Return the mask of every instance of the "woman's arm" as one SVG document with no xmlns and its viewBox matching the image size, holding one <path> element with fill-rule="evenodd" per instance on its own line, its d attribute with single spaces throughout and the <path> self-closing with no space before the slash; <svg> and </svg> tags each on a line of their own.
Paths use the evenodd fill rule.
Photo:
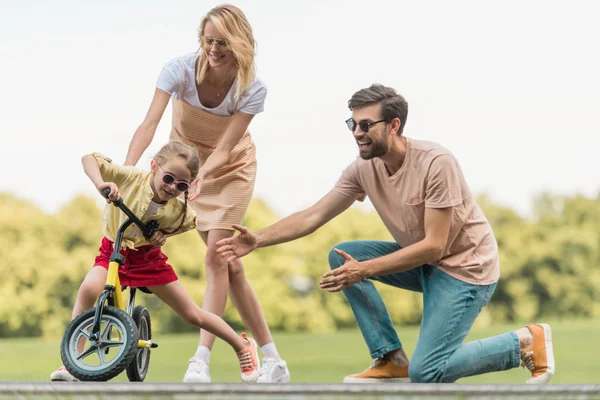
<svg viewBox="0 0 600 400">
<path fill-rule="evenodd" d="M 242 137 L 248 127 L 254 116 L 238 111 L 232 116 L 232 120 L 222 138 L 215 149 L 207 159 L 200 169 L 196 178 L 192 184 L 189 200 L 193 200 L 200 194 L 202 183 L 205 177 L 211 175 L 225 165 L 232 150 Z"/>
<path fill-rule="evenodd" d="M 159 123 L 163 115 L 167 105 L 170 99 L 170 95 L 166 92 L 157 88 L 150 106 L 145 118 L 141 125 L 136 130 L 130 144 L 124 165 L 135 165 L 138 161 L 143 153 L 151 143 Z"/>
</svg>

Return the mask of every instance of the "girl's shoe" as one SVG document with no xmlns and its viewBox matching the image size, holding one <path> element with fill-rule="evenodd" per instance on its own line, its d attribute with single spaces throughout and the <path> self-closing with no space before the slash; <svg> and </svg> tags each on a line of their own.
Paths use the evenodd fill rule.
<svg viewBox="0 0 600 400">
<path fill-rule="evenodd" d="M 62 366 L 57 370 L 53 372 L 52 372 L 50 377 L 51 381 L 65 381 L 69 382 L 78 381 L 78 379 L 71 375 L 71 373 L 63 366 Z"/>
<path fill-rule="evenodd" d="M 240 364 L 242 382 L 256 382 L 260 373 L 260 363 L 255 340 L 247 337 L 246 333 L 242 333 L 242 337 L 249 343 L 248 347 L 238 352 L 237 354 Z"/>
</svg>

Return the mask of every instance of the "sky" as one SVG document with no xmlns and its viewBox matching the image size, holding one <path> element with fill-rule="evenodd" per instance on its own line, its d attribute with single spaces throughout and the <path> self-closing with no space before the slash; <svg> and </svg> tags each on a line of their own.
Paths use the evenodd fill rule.
<svg viewBox="0 0 600 400">
<path fill-rule="evenodd" d="M 258 74 L 268 87 L 265 112 L 256 116 L 249 127 L 257 148 L 258 170 L 255 194 L 283 216 L 313 204 L 333 187 L 343 169 L 356 158 L 359 149 L 343 121 L 351 115 L 346 103 L 353 93 L 376 82 L 393 87 L 409 101 L 409 112 L 404 133 L 408 137 L 439 142 L 456 156 L 473 193 L 487 193 L 493 200 L 525 214 L 530 212 L 533 197 L 543 191 L 564 195 L 596 196 L 600 189 L 599 129 L 597 121 L 600 107 L 600 2 L 593 0 L 568 1 L 538 0 L 487 1 L 473 0 L 368 0 L 270 1 L 246 0 L 235 2 L 250 20 L 258 47 L 256 62 Z M 169 2 L 152 0 L 52 1 L 0 0 L 0 133 L 0 190 L 30 201 L 50 214 L 80 194 L 95 196 L 97 192 L 82 170 L 80 158 L 96 150 L 122 164 L 134 131 L 142 121 L 150 103 L 161 67 L 173 58 L 198 49 L 197 34 L 201 17 L 219 2 L 178 0 Z M 152 143 L 137 165 L 148 169 L 152 155 L 169 139 L 171 115 L 169 105 Z"/>
</svg>

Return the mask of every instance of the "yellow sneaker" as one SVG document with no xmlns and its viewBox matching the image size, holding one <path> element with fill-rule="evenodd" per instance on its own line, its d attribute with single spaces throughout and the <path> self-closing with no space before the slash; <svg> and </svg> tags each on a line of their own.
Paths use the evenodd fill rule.
<svg viewBox="0 0 600 400">
<path fill-rule="evenodd" d="M 381 357 L 374 360 L 370 367 L 364 371 L 360 373 L 347 376 L 344 378 L 343 383 L 367 383 L 378 382 L 401 383 L 409 383 L 410 379 L 408 373 L 408 365 L 400 366 L 387 359 Z"/>
<path fill-rule="evenodd" d="M 241 377 L 244 382 L 256 382 L 260 374 L 260 362 L 257 350 L 257 345 L 254 339 L 247 337 L 246 333 L 242 333 L 242 337 L 249 343 L 248 347 L 238 352 L 237 355 L 240 363 Z"/>
<path fill-rule="evenodd" d="M 525 352 L 521 352 L 521 365 L 527 368 L 531 371 L 532 377 L 525 382 L 529 384 L 539 384 L 548 382 L 554 374 L 555 370 L 555 362 L 553 353 L 552 334 L 550 326 L 546 324 L 530 324 L 526 327 L 531 331 L 533 338 L 531 351 Z"/>
</svg>

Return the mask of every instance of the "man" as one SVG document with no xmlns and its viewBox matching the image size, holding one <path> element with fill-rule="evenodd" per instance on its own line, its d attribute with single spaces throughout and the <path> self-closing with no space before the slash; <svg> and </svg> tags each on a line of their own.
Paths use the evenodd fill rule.
<svg viewBox="0 0 600 400">
<path fill-rule="evenodd" d="M 308 235 L 351 206 L 357 198 L 369 197 L 396 242 L 358 241 L 339 244 L 329 254 L 330 270 L 319 285 L 330 292 L 342 291 L 350 304 L 374 362 L 363 372 L 345 377 L 344 382 L 453 382 L 463 377 L 518 367 L 521 361 L 532 373 L 527 383 L 545 383 L 552 377 L 555 369 L 550 326 L 543 324 L 530 324 L 523 328 L 494 337 L 462 344 L 477 316 L 492 296 L 499 277 L 499 268 L 497 244 L 490 225 L 470 192 L 458 163 L 449 151 L 435 143 L 406 138 L 403 134 L 408 108 L 406 101 L 391 88 L 379 84 L 354 93 L 348 104 L 353 116 L 346 121 L 358 145 L 360 158 L 348 166 L 333 189 L 312 207 L 289 216 L 255 234 L 241 226 L 234 226 L 242 234 L 217 242 L 218 251 L 230 261 L 243 256 L 255 249 L 289 241 Z M 410 363 L 379 294 L 373 285 L 372 280 L 404 289 L 423 293 L 423 314 L 419 338 Z"/>
</svg>

